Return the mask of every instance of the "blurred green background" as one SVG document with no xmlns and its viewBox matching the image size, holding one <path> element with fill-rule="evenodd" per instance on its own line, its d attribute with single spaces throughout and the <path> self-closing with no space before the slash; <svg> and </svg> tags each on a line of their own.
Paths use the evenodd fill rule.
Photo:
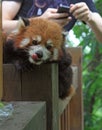
<svg viewBox="0 0 102 130">
<path fill-rule="evenodd" d="M 71 31 L 71 37 L 69 33 L 69 36 L 70 38 L 67 39 L 71 46 L 82 46 L 83 50 L 83 71 L 82 76 L 83 74 L 83 86 L 84 104 L 84 130 L 102 130 L 102 44 L 97 41 L 94 34 L 90 28 L 86 25 L 81 22 L 77 22 L 73 29 L 72 33 Z M 95 4 L 97 9 L 101 16 L 102 16 L 102 0 L 95 0 Z"/>
</svg>

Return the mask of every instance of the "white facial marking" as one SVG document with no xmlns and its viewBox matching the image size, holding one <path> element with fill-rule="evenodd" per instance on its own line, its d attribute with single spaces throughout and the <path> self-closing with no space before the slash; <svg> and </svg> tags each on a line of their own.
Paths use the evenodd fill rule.
<svg viewBox="0 0 102 130">
<path fill-rule="evenodd" d="M 44 60 L 44 61 L 50 58 L 51 56 L 51 52 L 49 51 L 43 46 L 43 55 L 42 60 Z"/>
<path fill-rule="evenodd" d="M 21 47 L 23 47 L 27 45 L 30 41 L 30 39 L 29 38 L 25 38 L 21 41 L 20 46 Z"/>
<path fill-rule="evenodd" d="M 40 35 L 37 35 L 37 41 L 40 42 L 41 42 L 42 39 Z"/>
<path fill-rule="evenodd" d="M 42 38 L 40 35 L 36 35 L 38 36 L 32 38 L 32 39 L 38 41 L 36 42 L 41 42 Z"/>
<path fill-rule="evenodd" d="M 50 39 L 46 42 L 49 44 L 53 43 L 52 42 L 52 40 Z"/>
</svg>

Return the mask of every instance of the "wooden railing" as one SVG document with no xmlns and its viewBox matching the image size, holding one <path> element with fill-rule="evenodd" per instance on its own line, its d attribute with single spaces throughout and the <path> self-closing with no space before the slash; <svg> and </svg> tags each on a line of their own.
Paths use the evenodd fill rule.
<svg viewBox="0 0 102 130">
<path fill-rule="evenodd" d="M 75 87 L 76 91 L 75 95 L 73 97 L 69 97 L 64 100 L 59 99 L 58 94 L 58 67 L 57 63 L 50 64 L 46 64 L 39 66 L 35 67 L 35 69 L 31 72 L 25 72 L 17 71 L 14 66 L 9 64 L 3 65 L 3 99 L 6 101 L 46 101 L 47 105 L 47 130 L 83 130 L 83 110 L 82 81 L 81 73 L 82 55 L 82 51 L 81 47 L 77 48 L 69 48 L 68 51 L 70 51 L 72 55 L 73 59 L 72 67 L 73 69 L 73 76 L 74 74 L 73 81 L 73 86 Z"/>
<path fill-rule="evenodd" d="M 73 64 L 72 62 L 73 68 L 73 84 L 76 89 L 76 93 L 71 99 L 69 103 L 67 101 L 67 104 L 64 110 L 61 115 L 60 122 L 60 130 L 84 130 L 83 125 L 84 127 L 83 122 L 83 100 L 82 85 L 82 48 L 78 47 L 80 48 L 71 48 L 69 49 L 73 57 L 72 60 L 73 58 Z"/>
</svg>

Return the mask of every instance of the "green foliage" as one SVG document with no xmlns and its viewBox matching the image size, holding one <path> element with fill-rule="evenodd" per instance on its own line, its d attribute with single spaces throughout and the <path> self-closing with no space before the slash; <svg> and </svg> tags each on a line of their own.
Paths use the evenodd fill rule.
<svg viewBox="0 0 102 130">
<path fill-rule="evenodd" d="M 77 38 L 80 39 L 80 44 L 78 45 L 82 46 L 83 50 L 83 85 L 84 103 L 84 121 L 85 127 L 84 125 L 84 130 L 102 130 L 102 44 L 97 41 L 94 34 L 93 33 L 90 28 L 86 25 L 80 22 L 77 22 L 77 23 L 73 29 L 74 32 Z M 102 16 L 102 0 L 96 0 L 96 5 L 97 9 Z"/>
<path fill-rule="evenodd" d="M 0 100 L 0 109 L 4 107 L 4 105 Z"/>
<path fill-rule="evenodd" d="M 98 11 L 102 16 L 102 1 L 101 0 L 97 0 L 95 4 Z"/>
</svg>

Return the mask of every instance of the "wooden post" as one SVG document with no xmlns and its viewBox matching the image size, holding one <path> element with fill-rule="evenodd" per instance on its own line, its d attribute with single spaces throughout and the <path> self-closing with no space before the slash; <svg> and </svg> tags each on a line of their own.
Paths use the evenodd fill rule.
<svg viewBox="0 0 102 130">
<path fill-rule="evenodd" d="M 82 127 L 84 126 L 83 123 L 84 122 L 83 119 L 84 115 L 83 114 L 83 99 L 82 84 L 82 49 L 80 46 L 79 48 L 75 49 L 77 48 L 70 48 L 71 54 L 72 52 L 73 60 L 73 66 L 78 66 L 78 73 L 77 77 L 78 75 L 77 79 L 78 77 L 77 86 L 79 87 L 77 87 L 75 96 L 72 98 L 69 104 L 70 121 L 70 130 L 81 130 L 85 129 Z"/>
<path fill-rule="evenodd" d="M 83 102 L 82 85 L 82 48 L 80 47 L 76 47 L 78 48 L 69 48 L 65 50 L 69 52 L 71 52 L 73 61 L 72 63 L 73 73 L 73 86 L 74 86 L 76 90 L 75 94 L 72 98 L 68 99 L 70 100 L 70 102 L 67 100 L 62 101 L 64 102 L 60 102 L 60 106 L 59 110 L 61 115 L 61 122 L 60 126 L 61 124 L 60 130 L 81 130 L 85 129 L 83 127 Z M 66 124 L 67 121 L 67 126 Z"/>
<path fill-rule="evenodd" d="M 26 73 L 24 71 L 22 74 L 22 100 L 39 101 L 46 101 L 47 103 L 47 130 L 59 130 L 59 124 L 58 126 L 59 121 L 58 106 L 58 75 L 58 68 L 57 64 L 45 64 L 40 66 L 35 67 L 34 71 Z M 35 90 L 34 88 L 35 86 Z"/>
<path fill-rule="evenodd" d="M 7 101 L 15 101 L 19 100 L 24 101 L 46 101 L 47 105 L 47 130 L 59 130 L 59 110 L 58 112 L 59 104 L 58 87 L 58 66 L 55 62 L 54 64 L 46 64 L 39 66 L 35 66 L 34 70 L 32 71 L 25 72 L 17 71 L 13 65 L 8 65 L 10 64 L 4 65 L 4 75 L 3 82 L 4 88 L 3 95 L 3 99 Z"/>
<path fill-rule="evenodd" d="M 2 27 L 2 23 L 1 22 L 2 20 L 1 15 L 2 17 L 1 11 L 2 13 L 1 8 L 1 0 L 0 1 L 0 100 L 2 96 L 2 31 L 1 33 Z"/>
</svg>

